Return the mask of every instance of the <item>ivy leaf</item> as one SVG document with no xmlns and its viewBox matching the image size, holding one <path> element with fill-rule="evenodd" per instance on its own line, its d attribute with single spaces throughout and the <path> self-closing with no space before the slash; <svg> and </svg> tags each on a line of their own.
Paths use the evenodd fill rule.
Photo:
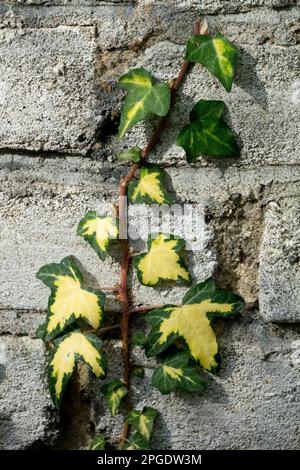
<svg viewBox="0 0 300 470">
<path fill-rule="evenodd" d="M 119 138 L 123 137 L 125 133 L 137 123 L 152 114 L 155 114 L 159 116 L 165 116 L 168 112 L 170 105 L 170 90 L 168 84 L 155 84 L 151 74 L 143 68 L 139 68 L 131 70 L 120 78 L 118 83 L 120 87 L 126 89 L 127 93 L 121 115 L 121 120 L 119 128 Z"/>
<path fill-rule="evenodd" d="M 142 347 L 146 344 L 147 340 L 146 336 L 145 335 L 142 331 L 137 331 L 133 336 L 132 334 L 131 342 L 133 345 Z"/>
<path fill-rule="evenodd" d="M 131 371 L 131 374 L 139 378 L 143 378 L 145 374 L 145 372 L 144 367 L 140 366 L 134 366 Z"/>
<path fill-rule="evenodd" d="M 171 204 L 171 198 L 164 186 L 165 175 L 163 170 L 156 165 L 146 166 L 141 169 L 138 181 L 133 181 L 129 184 L 128 191 L 129 199 L 131 203 L 164 204 L 162 203 Z"/>
<path fill-rule="evenodd" d="M 129 441 L 123 446 L 123 450 L 150 450 L 150 448 L 148 443 L 144 438 L 144 437 L 139 434 L 140 433 L 135 432 Z"/>
<path fill-rule="evenodd" d="M 210 122 L 211 118 L 215 119 L 216 121 L 220 119 L 225 109 L 225 103 L 221 100 L 208 100 L 200 99 L 195 105 L 190 113 L 190 121 L 192 122 L 197 121 L 199 118 L 203 123 L 207 121 Z"/>
<path fill-rule="evenodd" d="M 199 63 L 205 66 L 212 74 L 216 76 L 225 88 L 227 92 L 231 91 L 233 79 L 238 53 L 238 49 L 223 36 L 219 32 L 213 37 L 206 35 L 195 35 L 190 38 L 187 44 L 186 60 L 190 62 Z"/>
<path fill-rule="evenodd" d="M 134 265 L 137 271 L 138 278 L 141 283 L 148 286 L 154 286 L 163 280 L 170 280 L 175 281 L 178 283 L 186 283 L 190 282 L 190 276 L 181 256 L 185 243 L 184 239 L 177 239 L 172 235 L 162 234 L 160 233 L 152 240 L 153 234 L 149 235 L 147 244 L 148 252 L 140 254 L 134 258 Z"/>
<path fill-rule="evenodd" d="M 124 384 L 119 380 L 114 380 L 107 383 L 100 388 L 105 397 L 110 411 L 112 416 L 116 415 L 119 409 L 122 399 L 127 395 L 128 391 Z"/>
<path fill-rule="evenodd" d="M 79 318 L 81 318 L 88 322 L 94 329 L 98 329 L 101 325 L 103 317 L 105 298 L 105 294 L 98 290 L 82 287 L 83 279 L 82 275 L 78 267 L 70 256 L 65 258 L 59 263 L 55 263 L 43 266 L 37 273 L 37 278 L 50 288 L 51 292 L 48 303 L 48 312 L 46 322 L 45 341 L 52 339 L 63 331 L 65 327 Z"/>
<path fill-rule="evenodd" d="M 44 324 L 39 325 L 37 329 L 36 328 L 36 333 L 35 333 L 37 338 L 42 339 L 44 341 L 47 334 L 46 323 L 42 323 Z"/>
<path fill-rule="evenodd" d="M 109 216 L 103 216 L 99 215 L 94 211 L 88 211 L 84 217 L 79 223 L 77 230 L 77 235 L 81 236 L 89 243 L 99 256 L 101 260 L 105 260 L 107 253 L 108 248 L 112 239 L 116 239 L 119 235 L 117 219 L 113 217 Z"/>
<path fill-rule="evenodd" d="M 151 385 L 159 390 L 163 394 L 168 394 L 175 389 L 179 389 L 191 392 L 203 392 L 207 386 L 195 368 L 189 365 L 188 364 L 190 360 L 189 354 L 182 352 L 164 360 L 160 366 L 154 370 L 151 381 Z"/>
<path fill-rule="evenodd" d="M 213 279 L 209 278 L 204 282 L 198 284 L 191 288 L 184 297 L 182 306 L 168 305 L 154 310 L 147 314 L 145 318 L 151 324 L 151 329 L 146 347 L 146 352 L 148 356 L 153 356 L 160 353 L 166 349 L 179 337 L 184 339 L 194 360 L 200 363 L 203 368 L 211 372 L 218 370 L 220 363 L 220 357 L 218 351 L 218 346 L 215 334 L 211 325 L 211 320 L 216 317 L 226 317 L 234 314 L 240 311 L 243 307 L 244 303 L 242 299 L 229 291 L 223 290 L 217 288 Z"/>
<path fill-rule="evenodd" d="M 106 443 L 105 440 L 105 436 L 102 432 L 101 434 L 98 434 L 93 440 L 90 447 L 90 450 L 105 450 Z"/>
<path fill-rule="evenodd" d="M 225 105 L 223 101 L 200 100 L 191 111 L 190 118 L 191 123 L 183 127 L 176 139 L 176 144 L 184 148 L 187 161 L 191 162 L 201 155 L 208 156 L 224 156 L 235 157 L 239 156 L 239 149 L 235 141 L 234 136 L 231 130 L 221 118 Z"/>
<path fill-rule="evenodd" d="M 150 441 L 152 431 L 155 420 L 160 413 L 155 409 L 150 407 L 144 407 L 142 412 L 135 410 L 130 411 L 127 415 L 125 419 L 126 422 L 134 427 L 138 433 L 140 435 L 144 438 L 146 442 Z"/>
<path fill-rule="evenodd" d="M 100 350 L 102 342 L 97 336 L 90 334 L 84 334 L 78 331 L 75 331 L 58 339 L 54 342 L 55 346 L 52 358 L 49 365 L 49 374 L 50 392 L 55 406 L 59 408 L 66 386 L 74 370 L 76 364 L 78 360 L 84 361 L 90 368 L 96 377 L 105 377 L 106 373 L 106 361 L 104 355 Z"/>
<path fill-rule="evenodd" d="M 121 160 L 131 161 L 135 163 L 137 163 L 140 161 L 141 155 L 142 150 L 138 147 L 132 147 L 134 148 L 127 149 L 123 151 L 118 155 L 118 159 Z"/>
</svg>

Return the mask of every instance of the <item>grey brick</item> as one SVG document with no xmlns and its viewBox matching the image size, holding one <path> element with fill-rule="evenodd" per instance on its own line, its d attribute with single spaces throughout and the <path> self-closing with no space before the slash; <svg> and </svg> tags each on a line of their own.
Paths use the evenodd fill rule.
<svg viewBox="0 0 300 470">
<path fill-rule="evenodd" d="M 300 272 L 299 268 L 300 256 L 300 199 L 299 198 L 288 198 L 276 203 L 271 203 L 268 208 L 265 221 L 265 228 L 260 257 L 260 313 L 267 321 L 284 322 L 300 322 Z"/>
<path fill-rule="evenodd" d="M 23 449 L 38 444 L 51 445 L 55 436 L 56 421 L 49 395 L 45 375 L 46 360 L 44 347 L 41 340 L 34 340 L 27 337 L 15 337 L 1 336 L 0 341 L 0 434 L 1 438 L 0 445 L 2 449 Z"/>
<path fill-rule="evenodd" d="M 70 152 L 75 153 L 86 153 L 94 136 L 98 119 L 93 88 L 94 40 L 94 27 L 64 27 L 38 30 L 32 29 L 24 29 L 20 26 L 15 28 L 5 28 L 0 30 L 0 53 L 2 58 L 0 66 L 0 116 L 1 120 L 0 143 L 1 148 Z"/>
<path fill-rule="evenodd" d="M 208 374 L 204 375 L 209 387 L 203 395 L 178 392 L 164 396 L 149 385 L 153 369 L 145 369 L 145 379 L 133 378 L 132 397 L 135 409 L 140 409 L 144 406 L 151 406 L 159 410 L 161 414 L 154 428 L 152 444 L 154 449 L 208 449 L 212 450 L 231 449 L 298 449 L 299 405 L 296 397 L 299 392 L 299 355 L 300 351 L 299 330 L 272 328 L 259 322 L 256 315 L 248 312 L 244 319 L 230 321 L 226 320 L 221 321 L 215 326 L 223 361 L 220 373 L 214 377 Z M 109 435 L 117 438 L 122 428 L 121 414 L 112 419 L 99 389 L 102 381 L 95 381 L 92 400 L 97 431 L 105 432 Z M 110 377 L 117 377 L 120 372 L 119 365 L 121 357 L 120 345 L 108 343 L 106 347 L 109 360 Z M 131 356 L 135 362 L 155 366 L 155 359 L 151 361 L 146 359 L 138 347 Z M 141 329 L 141 321 L 136 327 Z"/>
</svg>

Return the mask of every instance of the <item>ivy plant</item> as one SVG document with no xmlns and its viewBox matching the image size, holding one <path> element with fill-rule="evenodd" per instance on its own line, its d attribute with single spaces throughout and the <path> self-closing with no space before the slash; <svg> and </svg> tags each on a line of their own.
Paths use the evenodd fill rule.
<svg viewBox="0 0 300 470">
<path fill-rule="evenodd" d="M 128 225 L 124 197 L 128 197 L 130 204 L 172 204 L 172 198 L 166 187 L 164 170 L 158 165 L 149 164 L 146 159 L 159 140 L 166 123 L 173 98 L 193 63 L 202 64 L 217 79 L 227 92 L 231 91 L 238 52 L 237 48 L 219 33 L 213 36 L 207 33 L 207 24 L 195 24 L 195 34 L 187 41 L 186 56 L 177 78 L 169 83 L 160 83 L 144 68 L 131 69 L 120 78 L 118 84 L 126 93 L 122 109 L 118 137 L 122 138 L 139 121 L 159 116 L 158 125 L 145 148 L 136 147 L 125 149 L 117 158 L 131 163 L 127 175 L 121 178 L 119 189 L 119 202 L 115 206 L 115 214 L 111 215 L 88 211 L 79 223 L 77 232 L 94 250 L 102 262 L 109 254 L 112 243 L 117 244 L 122 254 L 119 285 L 96 290 L 85 285 L 83 276 L 73 257 L 68 256 L 58 263 L 47 264 L 38 271 L 37 276 L 50 290 L 46 322 L 38 329 L 38 336 L 50 346 L 49 373 L 50 392 L 55 406 L 59 408 L 63 399 L 65 389 L 78 361 L 84 362 L 97 378 L 104 380 L 101 389 L 111 415 L 115 416 L 125 404 L 126 413 L 120 439 L 120 449 L 149 449 L 155 422 L 159 414 L 156 410 L 146 405 L 142 410 L 135 410 L 131 402 L 131 378 L 134 374 L 141 379 L 144 375 L 143 365 L 132 363 L 130 353 L 132 345 L 143 348 L 147 356 L 157 358 L 157 365 L 152 372 L 151 385 L 165 395 L 177 390 L 187 393 L 203 393 L 206 387 L 201 370 L 211 373 L 217 372 L 220 366 L 220 355 L 216 335 L 213 328 L 215 318 L 224 319 L 241 311 L 244 303 L 240 297 L 231 292 L 218 288 L 213 277 L 199 283 L 192 277 L 185 263 L 185 241 L 172 234 L 160 233 L 150 234 L 146 251 L 136 255 L 132 264 L 139 282 L 144 285 L 155 287 L 167 281 L 188 286 L 181 305 L 169 305 L 134 307 L 130 300 L 128 283 L 132 258 L 130 252 L 128 239 L 120 236 L 121 228 Z M 239 149 L 232 131 L 223 119 L 225 105 L 224 101 L 200 99 L 190 111 L 190 123 L 185 123 L 175 142 L 184 149 L 187 161 L 192 162 L 200 156 L 223 157 L 238 157 Z M 106 380 L 107 365 L 100 335 L 115 327 L 120 329 L 123 357 L 123 376 Z M 111 325 L 110 313 L 105 311 L 105 291 L 113 292 L 120 303 L 121 325 Z M 144 312 L 149 329 L 146 336 L 141 330 L 131 337 L 129 319 L 136 312 Z M 99 433 L 92 442 L 91 449 L 100 450 L 105 448 L 107 437 Z"/>
</svg>

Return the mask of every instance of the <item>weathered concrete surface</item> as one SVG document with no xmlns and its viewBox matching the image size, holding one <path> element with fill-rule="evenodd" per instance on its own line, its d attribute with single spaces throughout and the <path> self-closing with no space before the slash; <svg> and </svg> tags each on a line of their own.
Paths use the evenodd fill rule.
<svg viewBox="0 0 300 470">
<path fill-rule="evenodd" d="M 222 370 L 217 378 L 207 377 L 210 389 L 202 396 L 188 396 L 177 393 L 164 398 L 140 379 L 134 379 L 133 400 L 136 408 L 151 404 L 162 411 L 153 445 L 157 448 L 222 449 L 299 449 L 299 407 L 296 394 L 299 384 L 300 344 L 297 276 L 299 260 L 299 128 L 299 10 L 294 0 L 180 0 L 176 1 L 24 0 L 0 1 L 0 253 L 0 375 L 0 398 L 4 397 L 0 419 L 3 448 L 56 447 L 86 447 L 94 433 L 93 426 L 116 437 L 121 425 L 121 418 L 110 420 L 99 391 L 99 380 L 90 385 L 84 367 L 69 389 L 67 409 L 62 410 L 60 425 L 49 399 L 45 373 L 45 353 L 41 341 L 35 338 L 36 327 L 44 321 L 48 291 L 34 276 L 40 266 L 72 253 L 80 261 L 86 281 L 93 286 L 107 286 L 119 281 L 119 259 L 116 252 L 103 264 L 84 240 L 76 236 L 76 225 L 87 209 L 106 209 L 116 197 L 120 175 L 125 173 L 127 167 L 117 160 L 117 153 L 125 146 L 144 144 L 156 122 L 140 124 L 120 142 L 116 138 L 122 95 L 116 84 L 118 77 L 132 67 L 145 66 L 159 79 L 170 80 L 177 74 L 195 18 L 206 15 L 212 32 L 220 31 L 236 44 L 241 51 L 233 91 L 229 95 L 201 66 L 195 66 L 176 98 L 168 129 L 150 160 L 160 161 L 168 175 L 168 187 L 177 202 L 203 206 L 203 243 L 199 250 L 186 254 L 194 278 L 199 281 L 214 273 L 221 286 L 231 288 L 244 297 L 248 305 L 242 319 L 217 323 L 223 362 Z M 237 161 L 201 159 L 189 167 L 174 140 L 195 101 L 201 98 L 224 99 L 228 108 L 225 118 L 233 128 L 242 149 L 241 158 Z M 132 300 L 137 304 L 179 302 L 187 288 L 155 289 L 140 286 L 131 272 Z M 106 341 L 111 376 L 120 377 L 119 343 Z M 119 311 L 119 304 L 108 295 L 107 310 Z M 130 227 L 138 228 L 141 221 L 132 213 Z M 147 362 L 139 351 L 133 353 L 139 362 Z M 139 240 L 132 247 L 139 250 L 145 245 Z M 133 327 L 144 328 L 140 319 Z M 273 322 L 284 322 L 280 327 Z"/>
<path fill-rule="evenodd" d="M 163 396 L 149 385 L 153 369 L 146 369 L 146 380 L 134 378 L 133 393 L 133 400 L 137 409 L 147 405 L 158 409 L 161 413 L 153 442 L 154 449 L 299 449 L 299 359 L 299 328 L 295 329 L 266 326 L 260 322 L 255 312 L 247 312 L 243 319 L 221 322 L 216 325 L 221 353 L 224 357 L 221 371 L 216 377 L 204 376 L 208 383 L 208 390 L 201 396 L 177 392 L 171 395 Z M 122 423 L 120 414 L 117 421 L 110 418 L 96 382 L 93 395 L 94 418 L 96 422 L 96 429 L 117 437 Z M 111 377 L 117 377 L 119 373 L 118 360 L 120 356 L 120 346 L 108 344 L 107 353 L 113 366 Z M 147 363 L 146 359 L 137 349 L 132 356 L 137 363 Z M 150 366 L 154 364 L 156 360 L 147 362 Z"/>
<path fill-rule="evenodd" d="M 0 138 L 2 148 L 37 150 L 55 150 L 80 153 L 86 153 L 97 127 L 96 105 L 93 90 L 93 72 L 94 28 L 67 27 L 63 26 L 56 29 L 45 28 L 40 30 L 30 29 L 23 30 L 15 19 L 16 28 L 6 27 L 0 30 L 0 53 L 1 57 L 0 72 L 0 117 L 1 121 Z"/>
<path fill-rule="evenodd" d="M 260 301 L 261 313 L 265 319 L 269 321 L 290 322 L 299 322 L 300 318 L 300 271 L 299 267 L 300 255 L 300 199 L 299 198 L 288 198 L 278 203 L 271 203 L 266 211 L 265 230 L 262 244 L 260 266 Z"/>
<path fill-rule="evenodd" d="M 87 282 L 96 287 L 113 285 L 119 281 L 119 258 L 116 249 L 113 257 L 109 257 L 102 263 L 87 243 L 80 237 L 76 236 L 76 228 L 87 209 L 109 211 L 117 195 L 116 187 L 121 168 L 115 168 L 88 160 L 82 165 L 81 160 L 73 157 L 65 160 L 49 158 L 45 160 L 34 157 L 15 157 L 12 162 L 8 156 L 6 163 L 0 172 L 1 192 L 0 226 L 1 230 L 0 244 L 2 255 L 0 270 L 2 282 L 0 286 L 1 304 L 5 309 L 43 310 L 47 305 L 48 289 L 35 278 L 35 272 L 44 264 L 60 260 L 71 253 L 79 261 L 86 275 Z M 168 168 L 167 172 L 171 179 L 175 202 L 205 205 L 216 224 L 204 225 L 203 246 L 193 253 L 189 252 L 186 257 L 195 280 L 203 279 L 216 272 L 216 253 L 222 248 L 214 246 L 214 240 L 223 235 L 222 249 L 228 250 L 224 265 L 223 282 L 230 286 L 234 277 L 232 271 L 236 265 L 237 271 L 234 285 L 238 292 L 251 302 L 257 300 L 257 267 L 260 239 L 260 231 L 254 236 L 254 224 L 261 227 L 262 208 L 271 198 L 294 196 L 298 192 L 299 169 L 286 167 L 278 170 L 271 167 L 260 174 L 253 169 L 245 173 L 234 168 L 222 169 L 187 169 Z M 134 274 L 132 289 L 135 303 L 143 304 L 146 297 L 150 303 L 169 302 L 179 302 L 185 291 L 185 287 L 153 289 L 140 286 Z M 108 295 L 108 308 L 115 310 L 120 307 Z M 236 253 L 237 259 L 231 254 L 232 246 L 240 246 L 244 253 Z M 133 243 L 133 248 L 143 250 L 146 245 L 139 240 Z M 135 217 L 130 220 L 130 226 L 138 228 L 140 222 Z M 243 201 L 237 195 L 237 202 L 231 203 L 231 195 L 241 194 Z M 247 236 L 253 244 L 247 254 L 246 243 Z M 241 231 L 242 212 L 247 226 Z M 233 213 L 238 210 L 235 228 Z M 291 181 L 288 188 L 285 183 L 287 178 Z M 247 255 L 251 261 L 247 265 Z M 229 228 L 225 232 L 226 222 Z"/>
<path fill-rule="evenodd" d="M 41 341 L 25 337 L 1 336 L 0 341 L 0 449 L 16 449 L 42 446 L 46 441 L 49 445 L 54 441 L 55 433 L 55 421 L 52 404 L 47 390 L 44 370 L 46 366 L 45 349 Z"/>
</svg>

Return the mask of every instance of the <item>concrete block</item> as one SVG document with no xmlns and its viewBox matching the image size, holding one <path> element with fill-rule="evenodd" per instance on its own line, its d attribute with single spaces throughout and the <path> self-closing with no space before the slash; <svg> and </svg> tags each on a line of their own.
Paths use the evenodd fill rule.
<svg viewBox="0 0 300 470">
<path fill-rule="evenodd" d="M 88 151 L 98 124 L 100 110 L 96 108 L 96 102 L 93 88 L 94 60 L 94 27 L 64 26 L 40 30 L 25 28 L 21 24 L 15 28 L 7 27 L 0 29 L 0 53 L 2 58 L 0 66 L 0 117 L 1 121 L 0 148 L 53 151 L 84 154 Z"/>
<path fill-rule="evenodd" d="M 208 389 L 203 395 L 189 394 L 177 391 L 169 395 L 162 395 L 149 385 L 153 369 L 145 369 L 145 379 L 134 378 L 131 399 L 135 409 L 141 410 L 143 406 L 151 406 L 159 410 L 161 414 L 155 425 L 152 447 L 156 449 L 207 449 L 211 450 L 232 449 L 278 449 L 299 449 L 299 408 L 297 396 L 300 384 L 299 379 L 299 332 L 283 329 L 276 329 L 264 325 L 248 312 L 244 319 L 219 321 L 216 326 L 221 354 L 224 358 L 220 373 L 215 377 L 205 373 L 204 378 L 208 384 Z M 92 400 L 96 430 L 117 438 L 122 428 L 121 414 L 112 419 L 99 389 L 102 381 L 95 381 Z M 121 358 L 120 345 L 106 344 L 111 378 L 119 378 L 121 371 L 119 365 Z M 136 348 L 132 354 L 133 362 L 155 366 L 155 359 L 147 360 L 143 355 L 140 349 Z M 141 321 L 137 326 L 141 329 Z"/>
<path fill-rule="evenodd" d="M 41 340 L 34 340 L 27 337 L 18 337 L 0 336 L 0 448 L 5 449 L 27 449 L 31 447 L 52 444 L 56 433 L 56 420 L 53 406 L 50 399 L 46 377 L 46 366 L 45 349 Z"/>
<path fill-rule="evenodd" d="M 299 268 L 300 254 L 300 202 L 299 198 L 288 198 L 278 202 L 270 203 L 266 213 L 264 234 L 260 254 L 260 293 L 259 297 L 260 305 L 260 313 L 266 321 L 275 322 L 300 322 L 300 272 Z"/>
</svg>

